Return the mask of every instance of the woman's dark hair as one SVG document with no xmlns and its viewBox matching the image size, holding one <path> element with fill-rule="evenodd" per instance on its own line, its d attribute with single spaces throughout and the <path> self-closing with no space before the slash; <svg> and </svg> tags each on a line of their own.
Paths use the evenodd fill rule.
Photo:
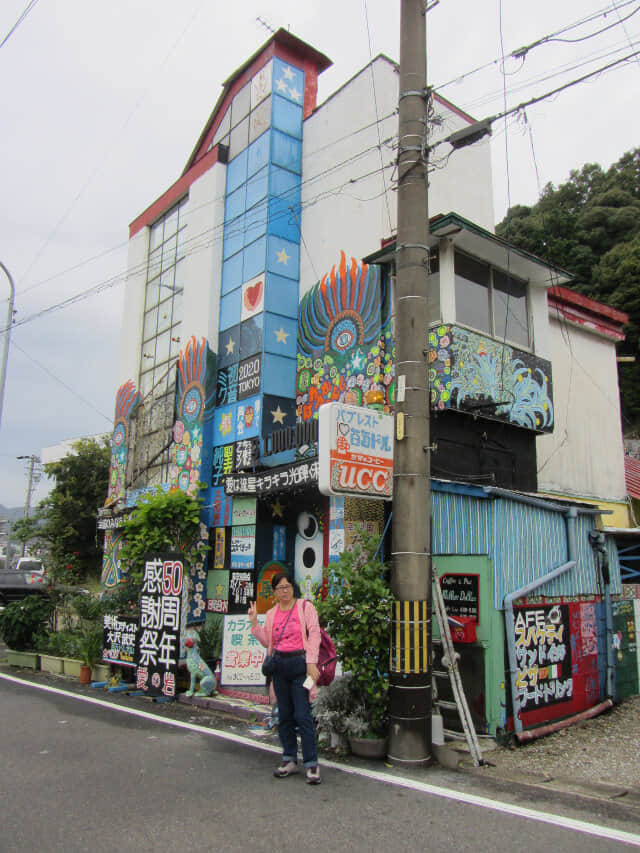
<svg viewBox="0 0 640 853">
<path fill-rule="evenodd" d="M 285 578 L 294 588 L 295 593 L 295 588 L 294 583 L 285 571 L 279 571 L 272 577 L 271 582 L 272 590 L 274 591 L 279 583 Z"/>
</svg>

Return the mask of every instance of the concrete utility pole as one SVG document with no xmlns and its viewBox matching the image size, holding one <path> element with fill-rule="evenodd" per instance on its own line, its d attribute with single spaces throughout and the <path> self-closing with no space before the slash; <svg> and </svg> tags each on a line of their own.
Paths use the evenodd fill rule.
<svg viewBox="0 0 640 853">
<path fill-rule="evenodd" d="M 430 763 L 432 697 L 431 674 L 431 528 L 429 438 L 429 387 L 426 351 L 428 339 L 428 235 L 426 41 L 426 0 L 401 0 L 398 179 L 395 316 L 396 385 L 392 559 L 392 590 L 395 597 L 392 625 L 390 678 L 390 725 L 389 758 L 393 763 L 413 766 Z"/>
<path fill-rule="evenodd" d="M 35 487 L 41 478 L 40 457 L 33 455 L 29 456 L 23 455 L 15 458 L 22 460 L 29 460 L 28 471 L 28 480 L 24 512 L 24 516 L 25 520 L 29 518 L 30 512 L 31 500 Z M 22 556 L 25 556 L 26 548 L 26 540 L 23 544 Z"/>
<path fill-rule="evenodd" d="M 4 264 L 0 261 L 0 267 L 5 273 L 9 281 L 10 289 L 10 294 L 8 306 L 7 322 L 4 339 L 2 354 L 2 359 L 0 365 L 0 425 L 1 427 L 5 385 L 11 327 L 13 322 L 13 317 L 15 294 L 15 288 L 13 280 L 8 270 Z"/>
</svg>

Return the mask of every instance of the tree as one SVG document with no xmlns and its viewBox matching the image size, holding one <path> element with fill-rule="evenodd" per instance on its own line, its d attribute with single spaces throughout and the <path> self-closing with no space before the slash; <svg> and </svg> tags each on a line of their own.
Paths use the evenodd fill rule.
<svg viewBox="0 0 640 853">
<path fill-rule="evenodd" d="M 56 462 L 48 463 L 43 466 L 45 473 L 55 479 L 55 486 L 47 497 L 39 504 L 37 515 L 42 521 L 41 534 L 48 547 L 50 564 L 48 568 L 54 580 L 59 582 L 76 583 L 86 579 L 99 577 L 102 563 L 102 545 L 98 537 L 96 527 L 98 507 L 103 504 L 107 493 L 110 458 L 110 448 L 107 440 L 81 439 L 73 444 L 73 451 Z"/>
<path fill-rule="evenodd" d="M 536 206 L 513 206 L 496 229 L 497 234 L 512 244 L 527 250 L 573 273 L 577 277 L 571 286 L 582 293 L 626 312 L 629 316 L 629 323 L 625 330 L 626 340 L 620 347 L 620 352 L 637 356 L 640 342 L 640 300 L 638 296 L 638 252 L 640 237 L 640 147 L 626 153 L 605 172 L 598 164 L 589 164 L 571 172 L 569 180 L 556 188 L 553 184 L 547 184 Z M 622 412 L 627 424 L 637 431 L 640 424 L 640 366 L 626 364 L 620 368 L 620 383 Z"/>
<path fill-rule="evenodd" d="M 123 581 L 109 594 L 113 612 L 135 615 L 138 605 L 143 573 L 145 554 L 178 551 L 183 553 L 186 577 L 191 568 L 204 561 L 208 546 L 204 540 L 207 536 L 206 528 L 202 529 L 200 521 L 201 500 L 176 488 L 166 492 L 159 487 L 156 492 L 144 496 L 124 525 L 124 543 L 120 552 L 121 565 L 125 568 Z"/>
</svg>

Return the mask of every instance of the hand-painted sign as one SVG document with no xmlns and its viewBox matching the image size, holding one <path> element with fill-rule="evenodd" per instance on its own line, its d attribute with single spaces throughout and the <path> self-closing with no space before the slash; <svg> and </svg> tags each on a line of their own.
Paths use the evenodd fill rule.
<svg viewBox="0 0 640 853">
<path fill-rule="evenodd" d="M 251 626 L 248 615 L 240 615 L 228 616 L 224 618 L 223 649 L 221 667 L 221 684 L 225 686 L 232 685 L 262 685 L 266 682 L 261 670 L 261 666 L 267 651 L 251 633 Z M 265 616 L 258 616 L 259 624 L 264 624 Z"/>
<path fill-rule="evenodd" d="M 517 687 L 521 709 L 525 711 L 571 700 L 573 694 L 572 657 L 570 635 L 569 606 L 557 604 L 538 607 L 515 608 L 515 639 L 517 667 Z"/>
<path fill-rule="evenodd" d="M 372 498 L 387 499 L 392 498 L 393 472 L 393 415 L 380 413 L 371 409 L 339 403 L 327 403 L 319 409 L 319 488 L 322 493 L 330 495 L 343 494 Z"/>
<path fill-rule="evenodd" d="M 448 615 L 465 617 L 473 619 L 475 623 L 479 623 L 479 576 L 475 574 L 445 574 L 440 579 L 440 584 L 445 605 Z"/>
<path fill-rule="evenodd" d="M 131 619 L 111 614 L 105 614 L 103 618 L 103 651 L 102 658 L 104 662 L 111 663 L 121 666 L 136 667 L 136 654 L 138 623 L 136 619 Z"/>
<path fill-rule="evenodd" d="M 184 572 L 183 557 L 181 553 L 150 554 L 145 559 L 140 605 L 138 660 L 136 679 L 137 687 L 150 695 L 176 696 L 176 676 L 178 663 L 182 592 L 184 585 Z"/>
</svg>

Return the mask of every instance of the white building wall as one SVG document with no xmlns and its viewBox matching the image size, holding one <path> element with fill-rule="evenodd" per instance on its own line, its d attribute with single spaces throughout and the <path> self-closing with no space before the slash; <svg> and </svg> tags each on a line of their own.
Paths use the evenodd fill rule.
<svg viewBox="0 0 640 853">
<path fill-rule="evenodd" d="M 132 379 L 138 385 L 140 354 L 140 343 L 142 331 L 149 238 L 150 229 L 146 226 L 129 240 L 127 266 L 127 275 L 125 286 L 120 341 L 118 380 L 118 387 Z"/>
<path fill-rule="evenodd" d="M 395 234 L 397 200 L 395 190 L 398 120 L 397 113 L 399 76 L 394 64 L 384 57 L 378 57 L 321 105 L 304 123 L 302 195 L 302 232 L 300 290 L 301 296 L 338 262 L 340 249 L 358 259 L 380 248 L 380 240 Z M 455 212 L 493 232 L 494 224 L 490 151 L 488 143 L 482 142 L 452 154 L 445 169 L 435 168 L 451 150 L 449 145 L 444 145 L 434 153 L 434 169 L 430 172 L 429 214 Z M 435 102 L 434 114 L 441 123 L 435 130 L 433 140 L 469 124 L 466 120 L 440 102 Z M 372 96 L 372 72 L 376 99 Z"/>
<path fill-rule="evenodd" d="M 217 162 L 213 167 L 190 186 L 188 203 L 186 208 L 187 226 L 186 243 L 187 247 L 181 340 L 182 348 L 186 345 L 188 338 L 192 335 L 206 338 L 211 348 L 216 352 L 218 344 L 218 328 L 221 281 L 222 247 L 226 166 Z"/>
<path fill-rule="evenodd" d="M 624 501 L 626 493 L 625 483 L 623 442 L 621 430 L 616 355 L 615 347 L 612 341 L 558 319 L 550 315 L 549 332 L 553 369 L 553 394 L 555 410 L 555 428 L 553 434 L 537 437 L 538 490 L 561 494 Z"/>
</svg>

